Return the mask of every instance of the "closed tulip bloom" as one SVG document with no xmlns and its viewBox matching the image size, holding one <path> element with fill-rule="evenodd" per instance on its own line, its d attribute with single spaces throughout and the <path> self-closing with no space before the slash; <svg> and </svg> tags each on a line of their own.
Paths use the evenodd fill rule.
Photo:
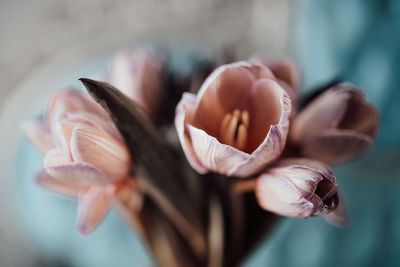
<svg viewBox="0 0 400 267">
<path fill-rule="evenodd" d="M 321 162 L 303 158 L 296 159 L 285 159 L 280 161 L 258 177 L 255 188 L 255 192 L 259 205 L 266 210 L 283 216 L 304 218 L 327 214 L 335 209 L 338 204 L 338 185 L 336 179 L 329 166 Z"/>
<path fill-rule="evenodd" d="M 379 117 L 377 109 L 372 105 L 366 102 L 364 94 L 353 85 L 348 83 L 341 83 L 329 89 L 316 98 L 303 109 L 293 120 L 291 124 L 291 140 L 300 147 L 302 155 L 320 160 L 330 164 L 337 164 L 352 160 L 362 155 L 372 143 L 377 134 Z"/>
<path fill-rule="evenodd" d="M 132 164 L 130 155 L 119 133 L 110 120 L 98 104 L 76 91 L 72 90 L 66 90 L 58 93 L 53 97 L 44 122 L 29 122 L 24 125 L 25 132 L 31 141 L 45 154 L 44 163 L 44 171 L 38 178 L 39 183 L 46 188 L 58 193 L 68 196 L 79 198 L 79 215 L 78 222 L 79 230 L 84 234 L 90 233 L 106 214 L 112 203 L 124 203 L 131 202 L 126 197 L 138 198 L 137 188 L 134 183 L 129 177 Z M 127 195 L 126 190 L 132 193 Z"/>
<path fill-rule="evenodd" d="M 280 86 L 272 72 L 264 65 L 246 62 L 239 62 L 231 64 L 220 66 L 204 82 L 197 95 L 189 93 L 184 94 L 176 109 L 175 125 L 185 154 L 190 164 L 201 174 L 211 171 L 231 176 L 244 177 L 257 173 L 267 164 L 276 159 L 281 153 L 285 145 L 289 124 L 289 115 L 291 111 L 291 101 L 284 89 Z"/>
<path fill-rule="evenodd" d="M 123 92 L 147 111 L 149 115 L 153 118 L 156 116 L 164 96 L 163 83 L 163 65 L 161 60 L 153 53 L 149 51 L 141 49 L 136 49 L 134 50 L 126 50 L 116 53 L 111 63 L 110 74 L 109 72 L 108 82 Z"/>
</svg>

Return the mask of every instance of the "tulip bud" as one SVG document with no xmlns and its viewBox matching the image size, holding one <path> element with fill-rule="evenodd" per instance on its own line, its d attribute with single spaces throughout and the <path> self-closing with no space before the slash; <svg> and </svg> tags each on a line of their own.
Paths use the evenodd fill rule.
<svg viewBox="0 0 400 267">
<path fill-rule="evenodd" d="M 159 109 L 164 96 L 163 83 L 162 85 L 163 73 L 163 65 L 161 60 L 155 54 L 145 50 L 139 49 L 132 50 L 120 51 L 114 57 L 112 61 L 108 81 L 137 103 L 148 112 L 151 117 L 155 118 Z"/>
<path fill-rule="evenodd" d="M 326 214 L 334 210 L 338 204 L 338 185 L 336 179 L 329 166 L 323 163 L 317 161 L 303 158 L 297 159 L 288 159 L 280 161 L 278 164 L 269 169 L 258 177 L 255 192 L 259 205 L 264 209 L 284 216 L 304 218 Z"/>
<path fill-rule="evenodd" d="M 364 94 L 353 85 L 346 83 L 342 83 L 331 88 L 315 99 L 309 104 L 292 120 L 291 125 L 290 138 L 292 142 L 296 143 L 299 147 L 303 156 L 319 159 L 329 164 L 337 164 L 352 160 L 362 155 L 372 143 L 377 134 L 379 117 L 377 109 L 372 105 L 366 102 Z"/>
</svg>

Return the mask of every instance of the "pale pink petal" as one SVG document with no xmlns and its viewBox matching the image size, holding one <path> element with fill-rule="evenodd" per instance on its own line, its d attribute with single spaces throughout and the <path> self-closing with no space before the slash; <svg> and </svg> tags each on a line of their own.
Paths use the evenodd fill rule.
<svg viewBox="0 0 400 267">
<path fill-rule="evenodd" d="M 259 147 L 260 144 L 264 141 L 271 125 L 279 125 L 281 117 L 285 116 L 284 112 L 291 108 L 290 101 L 285 101 L 283 100 L 285 92 L 276 82 L 270 79 L 259 79 L 254 85 L 250 92 L 251 96 L 250 117 L 250 124 L 248 141 L 248 145 L 246 151 L 250 153 Z M 287 136 L 288 117 L 282 123 L 286 124 L 285 134 L 283 131 L 283 136 Z"/>
<path fill-rule="evenodd" d="M 55 146 L 52 140 L 50 130 L 47 125 L 43 122 L 37 121 L 27 121 L 22 123 L 21 127 L 25 134 L 32 143 L 37 147 L 40 152 L 44 154 L 48 152 L 49 150 L 54 148 Z"/>
<path fill-rule="evenodd" d="M 62 148 L 70 153 L 70 142 L 72 134 L 73 129 L 77 126 L 77 124 L 64 120 L 60 121 L 56 121 L 52 126 L 51 132 L 53 140 L 57 147 L 61 147 Z"/>
<path fill-rule="evenodd" d="M 66 165 L 72 163 L 72 160 L 68 152 L 60 148 L 55 148 L 57 149 L 53 149 L 47 152 L 44 158 L 44 168 L 55 166 Z"/>
<path fill-rule="evenodd" d="M 192 142 L 185 126 L 187 122 L 191 122 L 193 120 L 194 112 L 196 104 L 196 95 L 188 93 L 184 93 L 181 100 L 178 104 L 176 110 L 175 121 L 175 125 L 177 132 L 181 145 L 186 157 L 190 164 L 195 170 L 201 174 L 207 173 L 207 170 L 202 164 L 197 157 L 194 151 L 192 146 Z"/>
<path fill-rule="evenodd" d="M 289 96 L 292 101 L 296 102 L 298 94 L 298 91 L 300 83 L 300 75 L 295 63 L 290 60 L 271 60 L 256 56 L 251 58 L 250 62 L 258 64 L 262 64 L 269 68 L 272 72 L 274 76 L 279 84 L 286 92 Z"/>
<path fill-rule="evenodd" d="M 70 197 L 77 197 L 83 192 L 87 190 L 87 187 L 74 184 L 71 184 L 55 179 L 48 174 L 44 171 L 38 176 L 36 181 L 44 188 L 55 193 Z"/>
<path fill-rule="evenodd" d="M 290 167 L 291 168 L 301 168 L 312 171 L 316 173 L 318 173 L 325 177 L 327 179 L 334 183 L 336 183 L 336 179 L 330 167 L 325 163 L 320 161 L 307 158 L 285 158 L 284 160 L 280 160 L 278 163 L 274 165 L 274 169 L 278 170 L 281 169 Z"/>
<path fill-rule="evenodd" d="M 67 117 L 68 121 L 74 122 L 78 122 L 80 124 L 86 124 L 94 126 L 102 130 L 108 134 L 113 138 L 118 140 L 118 141 L 122 142 L 123 140 L 121 135 L 115 126 L 110 119 L 105 119 L 93 113 L 85 112 L 73 112 L 75 113 L 71 113 L 67 114 Z"/>
<path fill-rule="evenodd" d="M 262 174 L 257 180 L 257 184 L 255 188 L 255 192 L 259 205 L 264 209 L 284 216 L 305 218 L 311 216 L 314 206 L 309 200 L 305 199 L 293 184 L 287 179 L 279 175 L 267 174 Z"/>
<path fill-rule="evenodd" d="M 96 167 L 112 180 L 120 180 L 126 178 L 130 170 L 131 166 L 130 153 L 124 144 L 110 137 L 104 132 L 99 129 L 82 125 L 75 128 L 72 135 L 71 144 L 72 158 L 77 162 L 86 162 Z"/>
<path fill-rule="evenodd" d="M 278 157 L 282 150 L 284 145 L 281 141 L 285 139 L 280 133 L 278 126 L 272 126 L 264 142 L 260 146 L 260 147 L 251 154 L 246 153 L 228 145 L 222 144 L 215 138 L 207 134 L 206 132 L 191 125 L 187 125 L 190 136 L 192 148 L 198 160 L 203 168 L 229 176 L 247 177 L 260 171 L 269 163 Z"/>
<path fill-rule="evenodd" d="M 226 113 L 231 112 L 236 108 L 242 109 L 248 109 L 250 104 L 249 93 L 255 79 L 252 73 L 245 68 L 248 64 L 244 62 L 240 64 L 236 64 L 224 65 L 216 69 L 205 81 L 201 87 L 197 96 L 197 104 L 193 124 L 197 127 L 204 129 L 206 132 L 215 137 L 219 134 L 220 124 Z"/>
<path fill-rule="evenodd" d="M 78 91 L 73 89 L 67 89 L 58 92 L 54 94 L 49 106 L 47 113 L 47 121 L 50 127 L 51 132 L 54 143 L 58 146 L 62 146 L 67 149 L 67 143 L 64 136 L 63 129 L 61 129 L 60 121 L 64 121 L 66 118 L 68 113 L 75 112 L 87 112 L 96 114 L 101 117 L 105 119 L 109 119 L 107 114 L 101 107 L 101 106 Z"/>
<path fill-rule="evenodd" d="M 102 109 L 100 105 L 82 93 L 72 88 L 61 90 L 54 94 L 51 101 L 47 112 L 48 120 L 51 124 L 64 118 L 66 114 L 70 112 L 83 111 L 94 113 L 98 115 L 103 117 L 107 117 L 106 112 Z"/>
<path fill-rule="evenodd" d="M 113 198 L 113 187 L 91 187 L 87 192 L 83 194 L 79 200 L 78 223 L 78 228 L 80 233 L 84 235 L 90 234 L 94 229 L 103 219 L 107 213 L 111 205 Z"/>
<path fill-rule="evenodd" d="M 192 147 L 197 160 L 200 162 L 201 170 L 208 170 L 228 175 L 229 176 L 236 176 L 235 170 L 240 166 L 247 164 L 251 164 L 254 168 L 249 171 L 256 171 L 261 168 L 264 163 L 256 162 L 252 159 L 250 155 L 231 146 L 222 144 L 214 137 L 206 133 L 206 132 L 191 125 L 187 125 L 187 129 L 191 140 L 191 147 Z M 240 173 L 244 176 L 248 176 L 248 173 Z"/>
<path fill-rule="evenodd" d="M 303 155 L 323 161 L 330 164 L 338 164 L 359 158 L 369 148 L 373 141 L 373 139 L 367 135 L 348 130 L 339 130 L 334 129 L 330 130 L 326 130 L 319 133 L 319 135 L 312 138 L 303 143 L 302 150 Z"/>
<path fill-rule="evenodd" d="M 322 130 L 336 128 L 342 119 L 347 109 L 349 100 L 351 95 L 348 91 L 328 90 L 314 100 L 291 121 L 291 139 L 296 142 L 302 142 L 318 134 Z"/>
<path fill-rule="evenodd" d="M 298 92 L 290 86 L 285 82 L 281 80 L 277 80 L 278 83 L 284 90 L 288 95 L 293 103 L 294 104 L 298 103 L 297 102 L 298 96 Z"/>
<path fill-rule="evenodd" d="M 102 185 L 109 183 L 108 178 L 100 171 L 91 165 L 84 163 L 71 163 L 66 165 L 54 166 L 50 166 L 45 168 L 45 170 L 49 175 L 58 180 L 62 181 L 71 185 L 81 186 L 85 186 Z"/>
<path fill-rule="evenodd" d="M 296 89 L 299 87 L 300 77 L 299 72 L 296 65 L 293 61 L 289 60 L 263 60 L 263 62 L 273 73 L 276 77 L 278 79 L 283 81 L 288 84 L 291 88 Z"/>
<path fill-rule="evenodd" d="M 265 64 L 255 62 L 247 61 L 241 61 L 243 62 L 239 62 L 231 63 L 230 66 L 235 67 L 240 67 L 244 68 L 250 72 L 256 80 L 261 79 L 271 79 L 275 80 L 277 78 L 276 77 L 270 69 L 264 65 Z"/>
</svg>

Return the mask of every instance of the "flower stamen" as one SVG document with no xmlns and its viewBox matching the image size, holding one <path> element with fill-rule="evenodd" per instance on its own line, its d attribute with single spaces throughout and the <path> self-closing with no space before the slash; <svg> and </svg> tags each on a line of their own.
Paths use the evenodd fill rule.
<svg viewBox="0 0 400 267">
<path fill-rule="evenodd" d="M 232 113 L 227 113 L 224 117 L 221 123 L 220 130 L 220 136 L 219 140 L 223 143 L 234 147 L 240 150 L 242 150 L 246 147 L 247 143 L 249 123 L 250 121 L 249 114 L 247 110 L 240 111 L 239 109 L 235 109 Z"/>
</svg>

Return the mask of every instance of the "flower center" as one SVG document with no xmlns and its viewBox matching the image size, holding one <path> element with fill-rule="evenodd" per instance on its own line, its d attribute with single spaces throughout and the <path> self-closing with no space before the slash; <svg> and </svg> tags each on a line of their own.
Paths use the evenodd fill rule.
<svg viewBox="0 0 400 267">
<path fill-rule="evenodd" d="M 246 110 L 240 111 L 239 109 L 235 109 L 232 113 L 227 113 L 224 117 L 221 124 L 220 129 L 220 136 L 219 141 L 223 143 L 234 147 L 240 150 L 242 150 L 246 147 L 247 143 L 248 135 L 249 124 L 250 120 L 248 111 Z"/>
</svg>

